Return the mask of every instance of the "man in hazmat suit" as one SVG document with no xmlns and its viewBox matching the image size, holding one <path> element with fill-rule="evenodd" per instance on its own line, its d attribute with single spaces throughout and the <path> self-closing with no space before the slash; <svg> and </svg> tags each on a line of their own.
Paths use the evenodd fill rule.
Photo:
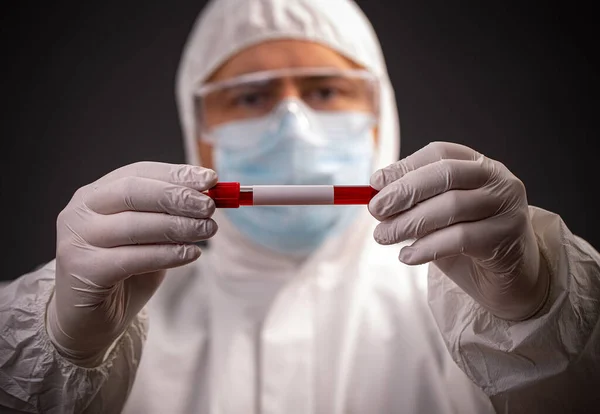
<svg viewBox="0 0 600 414">
<path fill-rule="evenodd" d="M 594 412 L 600 373 L 600 256 L 588 243 L 572 234 L 557 215 L 528 205 L 524 186 L 505 166 L 469 148 L 438 141 L 397 162 L 399 132 L 394 96 L 376 35 L 360 9 L 349 0 L 215 0 L 204 9 L 185 47 L 177 80 L 177 97 L 189 164 L 183 165 L 143 162 L 123 167 L 78 190 L 57 219 L 57 259 L 0 289 L 0 411 L 4 413 L 364 413 L 546 413 Z M 205 192 L 218 182 L 237 181 L 246 184 L 371 184 L 379 192 L 367 206 L 311 206 L 218 208 Z M 209 240 L 202 254 L 196 242 Z"/>
</svg>

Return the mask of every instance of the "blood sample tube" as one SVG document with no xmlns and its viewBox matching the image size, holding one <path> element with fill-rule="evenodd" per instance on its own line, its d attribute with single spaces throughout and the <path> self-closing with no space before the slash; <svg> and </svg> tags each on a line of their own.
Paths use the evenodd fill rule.
<svg viewBox="0 0 600 414">
<path fill-rule="evenodd" d="M 367 185 L 264 185 L 242 186 L 236 182 L 221 182 L 205 192 L 208 196 L 214 199 L 217 207 L 222 208 L 237 208 L 241 206 L 249 206 L 266 205 L 270 206 L 301 205 L 366 205 L 379 191 Z"/>
</svg>

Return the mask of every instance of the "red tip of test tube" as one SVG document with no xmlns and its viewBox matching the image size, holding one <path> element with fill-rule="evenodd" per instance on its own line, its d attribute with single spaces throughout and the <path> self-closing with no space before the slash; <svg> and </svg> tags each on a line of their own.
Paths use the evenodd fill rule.
<svg viewBox="0 0 600 414">
<path fill-rule="evenodd" d="M 335 186 L 334 188 L 334 204 L 337 205 L 369 204 L 370 201 L 379 191 L 369 186 Z"/>
<path fill-rule="evenodd" d="M 217 208 L 238 208 L 240 205 L 240 183 L 236 182 L 223 182 L 217 184 L 206 192 L 207 195 L 213 199 Z"/>
</svg>

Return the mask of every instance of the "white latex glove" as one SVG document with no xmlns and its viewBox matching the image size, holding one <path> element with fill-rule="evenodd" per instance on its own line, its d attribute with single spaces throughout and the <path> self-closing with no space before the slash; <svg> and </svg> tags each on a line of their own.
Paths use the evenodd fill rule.
<svg viewBox="0 0 600 414">
<path fill-rule="evenodd" d="M 374 238 L 378 243 L 387 245 L 415 239 L 412 244 L 401 249 L 399 258 L 404 264 L 415 265 L 431 262 L 485 308 L 500 318 L 512 320 L 523 320 L 537 312 L 545 300 L 550 280 L 544 262 L 541 258 L 529 214 L 524 184 L 502 164 L 488 158 L 465 146 L 436 141 L 400 161 L 374 173 L 370 184 L 381 192 L 370 201 L 369 209 L 372 215 L 381 222 L 374 231 Z"/>
<path fill-rule="evenodd" d="M 199 167 L 149 162 L 141 162 L 123 167 L 76 191 L 72 199 L 57 218 L 56 290 L 49 305 L 47 315 L 47 332 L 58 351 L 73 362 L 82 366 L 95 366 L 100 362 L 109 347 L 127 327 L 157 289 L 165 274 L 165 269 L 180 266 L 196 260 L 201 254 L 199 247 L 192 243 L 209 238 L 217 232 L 217 225 L 210 217 L 216 208 L 212 199 L 200 193 L 216 184 L 217 176 L 214 171 Z"/>
</svg>

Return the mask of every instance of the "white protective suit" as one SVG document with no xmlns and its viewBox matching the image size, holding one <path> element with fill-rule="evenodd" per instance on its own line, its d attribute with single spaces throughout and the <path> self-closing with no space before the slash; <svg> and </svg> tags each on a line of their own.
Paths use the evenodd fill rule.
<svg viewBox="0 0 600 414">
<path fill-rule="evenodd" d="M 147 305 L 149 320 L 144 311 L 115 343 L 100 366 L 90 369 L 76 367 L 58 354 L 49 340 L 44 325 L 45 308 L 54 285 L 54 262 L 18 279 L 0 291 L 0 412 L 89 413 L 117 413 L 125 403 L 125 414 L 180 413 L 492 413 L 492 402 L 498 413 L 555 413 L 586 412 L 581 407 L 594 403 L 593 384 L 600 385 L 600 256 L 588 243 L 570 233 L 558 215 L 530 206 L 530 212 L 539 245 L 551 273 L 551 294 L 543 310 L 523 323 L 500 320 L 484 310 L 433 265 L 407 266 L 398 261 L 399 246 L 382 246 L 373 241 L 372 232 L 377 222 L 366 210 L 342 236 L 331 238 L 302 264 L 251 245 L 218 211 L 214 217 L 221 227 L 200 259 L 192 264 L 169 271 L 163 284 Z M 210 3 L 196 24 L 186 46 L 178 76 L 177 95 L 189 163 L 197 164 L 192 90 L 235 52 L 269 39 L 294 38 L 311 40 L 327 45 L 375 73 L 382 83 L 378 169 L 397 160 L 399 132 L 394 97 L 378 41 L 368 21 L 354 4 L 344 0 L 223 0 Z"/>
</svg>

